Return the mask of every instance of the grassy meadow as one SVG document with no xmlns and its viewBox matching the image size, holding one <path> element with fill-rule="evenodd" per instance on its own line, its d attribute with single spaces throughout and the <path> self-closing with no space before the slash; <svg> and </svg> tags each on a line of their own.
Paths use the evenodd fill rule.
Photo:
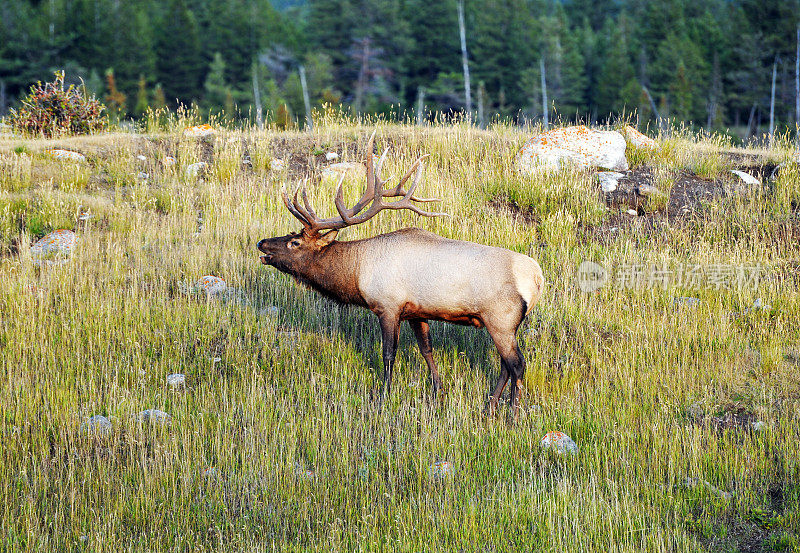
<svg viewBox="0 0 800 553">
<path fill-rule="evenodd" d="M 419 195 L 440 197 L 448 218 L 430 219 L 392 211 L 339 234 L 343 241 L 415 225 L 444 236 L 510 248 L 538 259 L 547 281 L 545 294 L 519 331 L 528 366 L 519 420 L 510 426 L 505 405 L 495 419 L 484 418 L 483 407 L 499 372 L 499 359 L 486 331 L 432 323 L 433 346 L 447 394 L 433 401 L 427 371 L 409 326 L 403 325 L 392 394 L 381 410 L 375 399 L 381 378 L 380 335 L 374 314 L 333 304 L 258 261 L 257 241 L 301 228 L 281 202 L 279 189 L 325 167 L 325 152 L 338 152 L 342 161 L 359 161 L 374 123 L 326 117 L 311 133 L 224 129 L 208 139 L 184 138 L 184 119 L 137 134 L 121 132 L 53 140 L 0 136 L 0 550 L 8 551 L 796 551 L 800 550 L 800 170 L 795 162 L 747 192 L 700 200 L 672 217 L 657 199 L 636 217 L 605 206 L 593 174 L 569 170 L 537 179 L 516 174 L 512 160 L 531 132 L 500 124 L 486 131 L 459 124 L 421 127 L 379 122 L 375 149 L 390 148 L 383 175 L 401 175 L 419 155 L 429 154 Z M 743 157 L 774 165 L 790 159 L 791 146 L 783 140 L 767 151 L 735 149 L 722 137 L 698 137 L 686 132 L 663 138 L 656 152 L 631 151 L 632 166 L 650 169 L 654 185 L 669 199 L 674 184 L 687 175 L 725 184 Z M 611 282 L 590 294 L 579 289 L 576 270 L 584 259 L 602 264 L 616 277 L 630 267 L 762 267 L 760 278 L 743 286 L 674 281 L 628 287 Z M 36 266 L 29 245 L 59 227 L 75 230 L 80 239 L 70 260 L 62 265 Z M 538 444 L 551 429 L 568 433 L 578 445 L 577 455 L 560 455 Z M 316 211 L 333 215 L 334 181 L 308 186 Z M 230 285 L 226 294 L 208 297 L 193 286 L 204 275 L 220 276 Z M 85 154 L 85 164 L 51 159 L 43 152 L 57 146 Z M 168 412 L 170 423 L 141 423 L 135 415 L 149 408 Z M 92 415 L 105 415 L 113 425 L 107 434 L 82 427 Z M 346 202 L 360 197 L 364 180 L 346 181 Z M 201 160 L 209 164 L 198 178 L 187 177 L 185 167 Z M 165 377 L 185 373 L 187 385 L 173 389 Z M 432 474 L 432 463 L 451 462 L 450 474 Z M 285 160 L 283 170 L 270 169 L 275 159 Z"/>
</svg>

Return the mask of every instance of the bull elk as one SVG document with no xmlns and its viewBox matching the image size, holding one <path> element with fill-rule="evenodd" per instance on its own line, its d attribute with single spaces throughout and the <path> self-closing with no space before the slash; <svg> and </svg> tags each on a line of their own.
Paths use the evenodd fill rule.
<svg viewBox="0 0 800 553">
<path fill-rule="evenodd" d="M 424 156 L 418 159 L 393 188 L 387 190 L 379 175 L 386 153 L 382 154 L 376 168 L 372 160 L 374 131 L 368 142 L 366 160 L 366 191 L 352 208 L 344 205 L 341 177 L 335 199 L 338 216 L 320 219 L 310 204 L 304 186 L 299 187 L 291 199 L 284 188 L 282 192 L 286 207 L 302 224 L 302 232 L 261 240 L 257 246 L 261 262 L 290 275 L 324 295 L 338 302 L 366 307 L 377 315 L 382 333 L 383 395 L 389 394 L 401 321 L 410 323 L 431 376 L 435 393 L 441 388 L 441 381 L 433 358 L 428 320 L 437 320 L 487 329 L 501 357 L 501 374 L 487 405 L 488 414 L 493 414 L 506 384 L 512 380 L 510 396 L 512 417 L 516 418 L 526 363 L 517 342 L 516 333 L 522 321 L 541 297 L 544 281 L 540 266 L 532 258 L 506 249 L 445 238 L 417 228 L 408 228 L 367 239 L 341 242 L 335 240 L 340 229 L 365 222 L 381 211 L 407 209 L 419 215 L 434 217 L 444 214 L 424 211 L 412 202 L 431 202 L 439 199 L 418 198 L 414 194 L 422 176 Z M 384 202 L 384 198 L 401 197 L 398 201 Z M 404 187 L 413 174 L 413 180 L 407 191 Z"/>
</svg>

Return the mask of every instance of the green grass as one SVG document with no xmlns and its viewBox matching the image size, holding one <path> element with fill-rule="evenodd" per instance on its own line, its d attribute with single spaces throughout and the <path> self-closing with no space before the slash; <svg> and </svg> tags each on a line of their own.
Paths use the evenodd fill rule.
<svg viewBox="0 0 800 553">
<path fill-rule="evenodd" d="M 528 367 L 522 413 L 516 425 L 483 418 L 482 408 L 500 369 L 497 354 L 485 331 L 433 323 L 434 352 L 448 393 L 436 403 L 410 329 L 403 327 L 392 395 L 381 411 L 373 400 L 380 383 L 380 338 L 375 317 L 363 309 L 337 307 L 258 262 L 257 240 L 299 229 L 279 198 L 288 172 L 270 172 L 271 140 L 289 140 L 298 159 L 307 159 L 314 144 L 362 146 L 373 126 L 327 116 L 312 134 L 226 130 L 209 142 L 214 158 L 204 179 L 186 180 L 184 167 L 206 155 L 197 142 L 181 138 L 179 119 L 151 120 L 152 141 L 132 134 L 66 139 L 59 144 L 86 152 L 85 185 L 68 187 L 36 176 L 60 173 L 61 164 L 36 157 L 50 142 L 2 140 L 0 156 L 34 156 L 32 177 L 6 177 L 0 164 L 0 490 L 0 549 L 11 551 L 340 551 L 599 551 L 796 550 L 800 528 L 800 381 L 796 360 L 800 354 L 798 179 L 796 169 L 786 170 L 768 192 L 713 203 L 704 215 L 654 229 L 642 224 L 621 228 L 609 239 L 594 239 L 591 230 L 609 219 L 590 175 L 569 171 L 539 180 L 516 175 L 511 160 L 526 136 L 504 125 L 485 132 L 462 125 L 420 128 L 381 123 L 378 148 L 391 144 L 385 175 L 399 175 L 418 155 L 429 154 L 420 194 L 439 197 L 450 218 L 424 219 L 405 213 L 386 213 L 339 236 L 350 240 L 413 225 L 450 237 L 501 246 L 537 257 L 547 280 L 546 293 L 521 330 Z M 628 265 L 762 265 L 766 274 L 757 290 L 682 286 L 601 289 L 588 295 L 577 288 L 576 269 L 587 258 L 619 271 Z M 684 137 L 639 161 L 654 168 L 658 187 L 668 191 L 674 171 L 705 166 L 713 175 L 716 143 Z M 81 237 L 74 258 L 64 266 L 36 268 L 26 245 L 55 228 L 73 228 Z M 183 292 L 206 273 L 223 277 L 235 291 L 225 300 Z M 548 430 L 566 431 L 579 445 L 578 455 L 562 457 L 540 449 L 539 440 Z M 333 183 L 308 188 L 319 214 L 333 215 Z M 713 422 L 734 410 L 766 423 L 759 432 Z M 107 415 L 114 425 L 108 436 L 87 436 L 80 424 L 94 414 Z M 166 427 L 142 425 L 131 416 L 152 407 L 173 415 Z M 432 462 L 451 461 L 454 474 L 440 480 L 428 475 Z M 726 501 L 703 486 L 685 487 L 688 476 L 735 495 Z M 188 377 L 185 390 L 170 390 L 165 376 L 179 371 Z M 672 304 L 674 296 L 699 296 L 698 307 L 678 309 Z M 239 163 L 243 139 L 248 143 L 253 169 Z M 771 308 L 739 315 L 758 297 Z M 351 182 L 345 194 L 347 202 L 361 194 L 361 183 Z M 176 168 L 159 163 L 166 154 L 178 158 Z M 515 207 L 498 210 L 499 199 Z M 94 217 L 77 220 L 87 208 Z"/>
</svg>

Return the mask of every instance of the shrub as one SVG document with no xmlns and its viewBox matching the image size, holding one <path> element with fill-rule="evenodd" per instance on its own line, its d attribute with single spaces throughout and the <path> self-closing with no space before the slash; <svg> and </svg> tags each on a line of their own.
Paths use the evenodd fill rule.
<svg viewBox="0 0 800 553">
<path fill-rule="evenodd" d="M 41 134 L 47 137 L 68 134 L 84 134 L 102 130 L 106 124 L 106 119 L 101 115 L 105 108 L 94 96 L 87 96 L 85 88 L 72 85 L 64 89 L 64 71 L 56 71 L 54 81 L 45 83 L 38 82 L 31 87 L 29 95 L 23 100 L 20 108 L 11 110 L 11 124 L 15 131 L 27 134 Z"/>
</svg>

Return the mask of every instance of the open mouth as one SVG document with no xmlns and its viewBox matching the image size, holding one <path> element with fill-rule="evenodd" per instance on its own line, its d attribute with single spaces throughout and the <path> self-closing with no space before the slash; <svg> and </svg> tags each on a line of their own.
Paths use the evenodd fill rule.
<svg viewBox="0 0 800 553">
<path fill-rule="evenodd" d="M 260 260 L 263 264 L 268 265 L 271 260 L 273 256 L 271 254 L 267 254 L 267 255 L 260 256 Z"/>
</svg>

